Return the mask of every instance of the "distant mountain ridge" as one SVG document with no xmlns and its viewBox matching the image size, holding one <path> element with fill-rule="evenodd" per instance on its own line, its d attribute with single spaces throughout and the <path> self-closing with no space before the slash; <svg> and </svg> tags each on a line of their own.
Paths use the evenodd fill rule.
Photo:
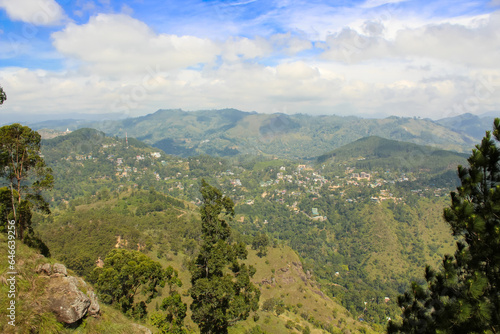
<svg viewBox="0 0 500 334">
<path fill-rule="evenodd" d="M 102 131 L 109 135 L 122 137 L 131 136 L 163 150 L 167 153 L 182 156 L 191 156 L 199 154 L 206 154 L 218 156 L 231 156 L 241 154 L 255 154 L 288 158 L 312 159 L 334 149 L 350 143 L 363 137 L 374 136 L 461 152 L 468 152 L 477 141 L 477 131 L 465 131 L 452 120 L 445 119 L 437 122 L 427 119 L 390 117 L 383 119 L 364 119 L 352 116 L 345 117 L 332 115 L 324 116 L 315 116 L 300 114 L 289 115 L 281 113 L 269 114 L 261 114 L 254 112 L 246 112 L 235 109 L 184 111 L 180 109 L 161 109 L 154 113 L 139 117 L 122 120 L 106 120 L 90 122 L 75 121 L 53 123 L 53 128 L 61 130 L 89 127 Z M 33 128 L 50 127 L 47 121 L 42 124 L 34 124 Z M 482 125 L 483 131 L 492 127 L 490 123 Z"/>
<path fill-rule="evenodd" d="M 479 141 L 484 135 L 486 130 L 490 130 L 495 116 L 493 112 L 480 116 L 482 117 L 478 116 L 468 113 L 452 117 L 450 117 L 438 120 L 436 123 L 446 127 L 456 132 L 465 134 L 465 135 L 475 138 Z M 496 117 L 500 116 L 500 112 L 496 116 Z"/>
</svg>

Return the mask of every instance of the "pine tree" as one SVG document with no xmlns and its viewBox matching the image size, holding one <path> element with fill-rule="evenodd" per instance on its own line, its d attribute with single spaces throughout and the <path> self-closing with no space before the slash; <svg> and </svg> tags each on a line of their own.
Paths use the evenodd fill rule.
<svg viewBox="0 0 500 334">
<path fill-rule="evenodd" d="M 403 308 L 402 323 L 388 322 L 388 333 L 498 333 L 500 329 L 500 152 L 498 145 L 500 138 L 500 118 L 494 120 L 493 139 L 491 132 L 487 131 L 481 143 L 476 146 L 468 160 L 469 167 L 458 166 L 458 173 L 461 183 L 456 192 L 451 192 L 451 205 L 444 210 L 444 218 L 449 224 L 454 235 L 460 238 L 454 255 L 445 255 L 442 268 L 438 273 L 427 266 L 425 273 L 427 287 L 422 287 L 413 282 L 410 290 L 398 298 L 398 303 Z"/>
<path fill-rule="evenodd" d="M 234 219 L 234 204 L 231 199 L 223 195 L 218 189 L 211 186 L 203 179 L 200 191 L 203 197 L 203 203 L 200 209 L 202 224 L 202 243 L 199 255 L 195 258 L 190 269 L 192 286 L 190 293 L 193 300 L 191 307 L 193 321 L 198 324 L 201 332 L 213 334 L 217 333 L 226 334 L 229 326 L 248 317 L 251 311 L 257 311 L 260 291 L 251 283 L 250 279 L 256 271 L 252 266 L 248 267 L 237 260 L 245 260 L 247 256 L 246 246 L 242 243 L 232 245 L 229 241 L 231 230 L 229 224 Z"/>
</svg>

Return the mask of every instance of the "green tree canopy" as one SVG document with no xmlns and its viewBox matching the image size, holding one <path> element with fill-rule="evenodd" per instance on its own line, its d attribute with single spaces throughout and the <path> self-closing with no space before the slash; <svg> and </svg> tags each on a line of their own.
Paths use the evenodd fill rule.
<svg viewBox="0 0 500 334">
<path fill-rule="evenodd" d="M 183 324 L 187 311 L 187 305 L 183 303 L 180 294 L 175 290 L 175 286 L 182 287 L 182 283 L 178 276 L 178 272 L 170 266 L 165 270 L 165 278 L 166 282 L 169 287 L 169 296 L 163 299 L 160 309 L 165 313 L 157 313 L 152 315 L 151 319 L 151 323 L 159 329 L 159 333 L 180 334 L 186 334 L 187 332 Z"/>
<path fill-rule="evenodd" d="M 145 306 L 140 303 L 134 305 L 134 299 L 138 292 L 142 292 L 146 297 L 146 303 L 150 303 L 152 299 L 158 295 L 158 287 L 165 287 L 165 282 L 166 274 L 159 263 L 152 260 L 141 252 L 123 249 L 115 249 L 108 253 L 106 257 L 102 268 L 95 268 L 90 277 L 89 280 L 95 284 L 96 290 L 103 302 L 119 307 L 125 313 L 131 315 L 137 315 L 141 318 L 145 315 L 145 311 L 141 311 Z"/>
<path fill-rule="evenodd" d="M 0 104 L 1 106 L 4 102 L 5 101 L 7 100 L 7 97 L 2 87 L 0 85 Z"/>
<path fill-rule="evenodd" d="M 269 239 L 266 234 L 262 233 L 258 233 L 254 238 L 252 242 L 252 249 L 254 250 L 258 250 L 257 256 L 261 257 L 267 255 L 267 248 L 269 245 Z"/>
<path fill-rule="evenodd" d="M 500 150 L 498 146 L 500 139 L 500 118 L 494 121 L 493 135 L 488 131 L 480 144 L 476 146 L 468 160 L 469 167 L 458 166 L 458 173 L 461 183 L 456 192 L 451 192 L 451 206 L 444 211 L 444 218 L 449 224 L 454 235 L 460 238 L 454 255 L 446 255 L 443 260 L 443 267 L 437 273 L 428 266 L 425 271 L 426 288 L 413 282 L 410 290 L 398 298 L 398 303 L 403 308 L 402 323 L 388 322 L 388 333 L 498 333 L 500 329 L 500 167 Z"/>
<path fill-rule="evenodd" d="M 232 245 L 229 241 L 231 230 L 229 224 L 234 219 L 234 204 L 231 199 L 223 195 L 220 191 L 203 180 L 200 191 L 203 197 L 203 203 L 200 209 L 202 224 L 202 243 L 199 255 L 195 259 L 190 269 L 192 286 L 190 293 L 193 300 L 191 307 L 193 321 L 198 324 L 201 333 L 219 333 L 224 334 L 228 332 L 228 327 L 240 320 L 246 319 L 252 311 L 257 311 L 260 292 L 250 281 L 256 270 L 238 262 L 247 258 L 246 244 L 241 243 Z"/>
<path fill-rule="evenodd" d="M 25 231 L 31 231 L 31 209 L 38 209 L 45 213 L 50 213 L 49 206 L 42 196 L 43 190 L 52 188 L 53 184 L 52 170 L 46 166 L 44 160 L 40 154 L 40 146 L 41 138 L 39 134 L 28 127 L 17 124 L 12 124 L 0 128 L 0 175 L 4 184 L 10 191 L 10 205 L 7 205 L 12 212 L 5 212 L 16 220 L 16 231 L 18 239 L 23 239 Z"/>
</svg>

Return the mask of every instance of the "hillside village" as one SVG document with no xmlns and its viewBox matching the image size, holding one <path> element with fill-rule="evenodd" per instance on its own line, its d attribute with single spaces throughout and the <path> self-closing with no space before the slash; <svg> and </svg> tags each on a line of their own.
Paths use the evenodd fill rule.
<svg viewBox="0 0 500 334">
<path fill-rule="evenodd" d="M 108 170 L 98 170 L 89 176 L 89 180 L 117 180 L 120 184 L 117 190 L 127 187 L 135 188 L 152 187 L 164 190 L 173 196 L 185 199 L 196 205 L 200 204 L 199 196 L 196 191 L 200 177 L 214 178 L 222 189 L 239 205 L 253 205 L 256 199 L 263 199 L 281 204 L 297 214 L 301 213 L 309 219 L 322 221 L 328 219 L 319 206 L 306 211 L 300 209 L 299 203 L 304 197 L 313 200 L 326 196 L 352 204 L 367 200 L 377 204 L 389 200 L 403 203 L 403 197 L 394 194 L 395 188 L 405 189 L 414 195 L 426 197 L 434 196 L 438 197 L 447 195 L 450 188 L 432 187 L 413 188 L 421 177 L 427 177 L 426 171 L 416 172 L 403 172 L 396 169 L 376 170 L 368 170 L 357 167 L 356 162 L 366 160 L 362 156 L 349 162 L 315 165 L 309 162 L 303 163 L 271 158 L 255 164 L 252 169 L 246 169 L 233 163 L 226 158 L 210 158 L 210 163 L 216 166 L 216 172 L 203 175 L 195 172 L 206 167 L 206 161 L 202 161 L 198 158 L 181 158 L 170 156 L 150 148 L 138 148 L 128 143 L 128 139 L 107 138 L 84 154 L 72 152 L 60 158 L 66 162 L 87 168 L 89 165 L 103 163 L 110 165 Z"/>
</svg>

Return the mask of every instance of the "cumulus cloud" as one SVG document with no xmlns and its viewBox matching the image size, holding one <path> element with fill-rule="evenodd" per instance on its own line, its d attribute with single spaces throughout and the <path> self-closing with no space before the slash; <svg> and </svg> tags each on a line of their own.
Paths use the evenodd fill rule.
<svg viewBox="0 0 500 334">
<path fill-rule="evenodd" d="M 10 103 L 3 106 L 6 112 L 26 111 L 44 113 L 51 113 L 58 109 L 67 112 L 115 112 L 132 116 L 150 113 L 160 108 L 182 108 L 186 110 L 232 107 L 243 110 L 269 113 L 276 112 L 336 113 L 345 115 L 351 112 L 370 114 L 382 114 L 404 116 L 418 115 L 424 117 L 439 118 L 466 112 L 478 113 L 494 109 L 500 102 L 497 91 L 500 86 L 500 71 L 464 71 L 462 76 L 443 75 L 435 76 L 435 70 L 425 74 L 407 69 L 407 64 L 379 63 L 375 66 L 367 64 L 352 64 L 348 68 L 326 62 L 320 62 L 312 65 L 302 61 L 285 62 L 276 66 L 267 66 L 244 61 L 238 62 L 227 62 L 216 68 L 171 70 L 167 75 L 154 75 L 155 69 L 150 74 L 121 77 L 90 75 L 79 72 L 59 72 L 39 71 L 16 68 L 0 71 L 3 86 L 9 93 Z"/>
<path fill-rule="evenodd" d="M 17 21 L 21 21 L 39 26 L 45 26 L 61 24 L 65 18 L 65 13 L 61 6 L 54 0 L 0 0 L 0 8 L 3 8 L 7 13 L 10 19 Z"/>
<path fill-rule="evenodd" d="M 366 20 L 348 21 L 353 17 L 345 14 L 349 9 L 343 9 L 327 19 L 329 13 L 323 14 L 316 26 L 310 13 L 293 12 L 287 32 L 250 37 L 236 34 L 227 38 L 201 38 L 194 34 L 159 33 L 145 23 L 125 14 L 98 14 L 82 24 L 69 23 L 64 29 L 52 34 L 52 45 L 70 65 L 58 71 L 13 68 L 0 70 L 3 86 L 9 93 L 9 103 L 3 106 L 6 112 L 27 110 L 48 113 L 58 110 L 77 112 L 116 112 L 134 115 L 149 113 L 160 108 L 181 108 L 189 110 L 230 107 L 261 112 L 349 113 L 378 114 L 439 118 L 462 112 L 478 113 L 497 108 L 500 103 L 500 70 L 495 60 L 500 58 L 500 14 L 432 21 L 379 16 Z M 325 8 L 321 6 L 310 9 L 316 14 Z M 365 2 L 373 6 L 391 1 Z"/>
<path fill-rule="evenodd" d="M 301 61 L 297 62 L 280 64 L 276 68 L 276 77 L 280 78 L 292 80 L 305 80 L 314 78 L 319 77 L 319 72 L 317 68 L 314 68 Z"/>
<path fill-rule="evenodd" d="M 265 39 L 261 37 L 256 38 L 252 40 L 244 37 L 232 37 L 227 40 L 224 44 L 222 54 L 225 59 L 229 61 L 235 61 L 241 59 L 250 59 L 262 57 L 271 53 L 272 51 L 272 47 L 270 43 Z"/>
<path fill-rule="evenodd" d="M 157 34 L 144 23 L 129 16 L 121 14 L 100 14 L 90 19 L 88 23 L 83 25 L 70 24 L 63 30 L 52 34 L 54 46 L 60 53 L 83 62 L 99 73 L 104 74 L 124 74 L 144 71 L 147 66 L 157 66 L 165 70 L 188 67 L 201 63 L 213 61 L 216 55 L 220 53 L 220 48 L 213 41 L 192 36 L 180 36 L 165 34 Z"/>
<path fill-rule="evenodd" d="M 373 31 L 378 32 L 384 29 L 379 25 L 366 25 L 373 27 L 366 33 L 362 33 L 350 28 L 345 28 L 340 32 L 328 36 L 324 43 L 319 44 L 325 51 L 322 56 L 326 59 L 348 63 L 379 59 L 392 58 L 396 59 L 425 58 L 444 60 L 459 64 L 474 66 L 496 67 L 500 58 L 500 13 L 493 13 L 485 24 L 473 26 L 468 26 L 460 24 L 443 23 L 426 25 L 422 27 L 402 29 L 398 31 L 393 39 L 389 39 L 380 34 L 374 34 Z"/>
<path fill-rule="evenodd" d="M 277 34 L 270 36 L 269 40 L 273 45 L 275 50 L 282 52 L 289 56 L 295 55 L 303 51 L 309 50 L 313 48 L 313 43 L 309 40 L 303 37 L 295 36 L 291 36 L 293 35 L 289 32 L 285 34 Z"/>
</svg>

